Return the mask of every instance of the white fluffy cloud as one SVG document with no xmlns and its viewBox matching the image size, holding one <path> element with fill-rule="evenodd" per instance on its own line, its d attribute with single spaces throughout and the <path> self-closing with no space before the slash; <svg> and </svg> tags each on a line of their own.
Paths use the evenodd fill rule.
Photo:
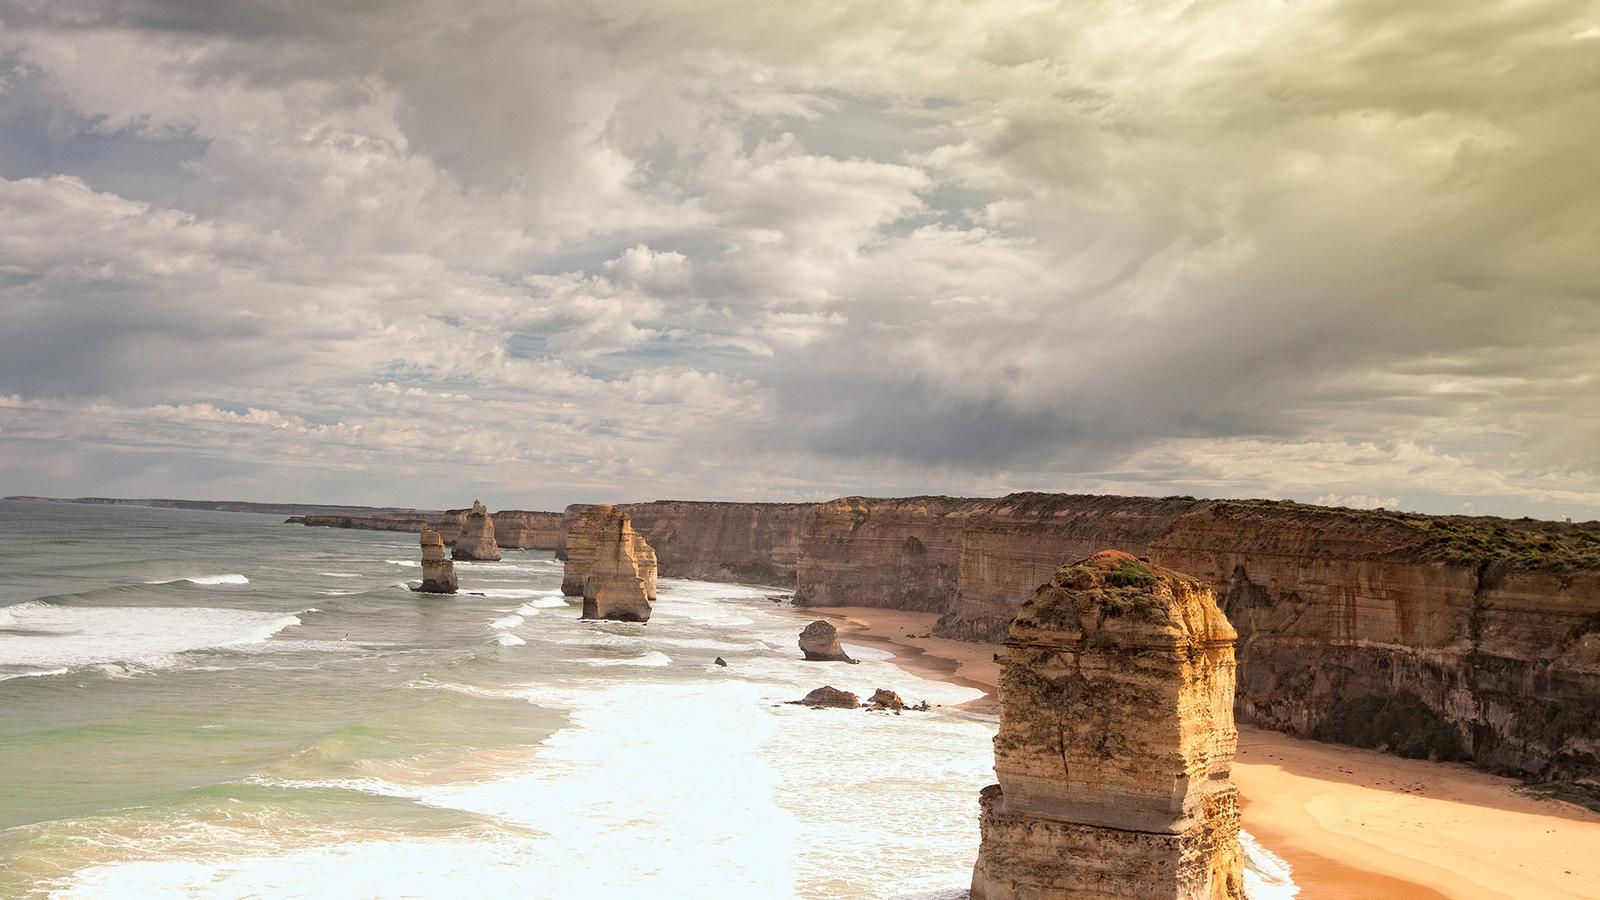
<svg viewBox="0 0 1600 900">
<path fill-rule="evenodd" d="M 1032 488 L 1270 496 L 1435 510 L 1600 516 L 1599 307 L 1600 206 L 1589 170 L 1595 138 L 1592 10 L 1578 2 L 1486 3 L 1470 9 L 1358 2 L 1175 4 L 858 4 L 818 9 L 743 3 L 520 2 L 485 8 L 423 0 L 369 6 L 0 0 L 0 396 L 0 477 L 20 491 L 280 497 L 287 482 L 327 500 L 445 504 L 479 492 L 504 505 L 665 496 L 768 498 Z"/>
</svg>

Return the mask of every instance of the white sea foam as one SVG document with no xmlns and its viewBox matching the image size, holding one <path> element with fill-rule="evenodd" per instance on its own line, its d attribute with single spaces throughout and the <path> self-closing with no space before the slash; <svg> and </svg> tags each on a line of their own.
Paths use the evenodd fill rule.
<svg viewBox="0 0 1600 900">
<path fill-rule="evenodd" d="M 185 582 L 203 586 L 232 585 L 241 585 L 249 583 L 249 579 L 241 574 L 219 574 L 159 580 L 146 581 L 145 584 L 171 584 Z"/>
<path fill-rule="evenodd" d="M 326 577 L 339 578 L 354 578 L 361 577 L 360 573 L 325 572 L 319 572 L 318 575 Z"/>
<path fill-rule="evenodd" d="M 670 657 L 658 651 L 650 651 L 638 656 L 623 658 L 586 658 L 579 661 L 585 664 L 596 667 L 611 667 L 622 666 L 645 667 L 665 667 L 670 665 L 672 661 Z"/>
<path fill-rule="evenodd" d="M 524 620 L 518 615 L 513 614 L 495 620 L 489 623 L 489 628 L 498 630 L 511 629 L 523 624 Z"/>
<path fill-rule="evenodd" d="M 531 600 L 536 598 L 542 601 L 556 600 L 555 605 L 564 605 L 560 598 L 560 592 L 540 589 L 504 589 L 486 588 L 473 591 L 491 599 L 514 600 Z M 540 605 L 550 605 L 547 601 Z"/>
<path fill-rule="evenodd" d="M 1246 893 L 1257 900 L 1279 900 L 1296 896 L 1300 893 L 1300 888 L 1292 881 L 1291 866 L 1280 857 L 1264 847 L 1248 832 L 1241 830 L 1239 837 L 1245 860 L 1245 877 Z"/>
<path fill-rule="evenodd" d="M 504 646 L 520 646 L 526 643 L 524 639 L 513 634 L 503 632 L 492 638 L 492 643 Z"/>
<path fill-rule="evenodd" d="M 421 562 L 409 560 L 394 560 L 390 559 L 384 561 L 387 563 L 393 565 L 405 567 L 419 568 Z"/>
<path fill-rule="evenodd" d="M 515 615 L 527 617 L 541 614 L 541 608 L 532 604 L 524 604 L 515 610 Z"/>
<path fill-rule="evenodd" d="M 159 669 L 174 664 L 174 654 L 195 650 L 261 642 L 284 629 L 301 623 L 297 616 L 269 612 L 198 607 L 73 607 L 32 601 L 7 607 L 0 626 L 22 632 L 6 634 L 0 642 L 0 666 L 30 667 L 41 673 L 68 667 L 108 664 L 125 672 L 128 665 Z"/>
</svg>

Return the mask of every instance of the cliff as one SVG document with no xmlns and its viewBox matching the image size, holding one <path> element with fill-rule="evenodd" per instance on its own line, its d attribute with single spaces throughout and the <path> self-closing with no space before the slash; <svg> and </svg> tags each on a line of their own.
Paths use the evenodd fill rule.
<svg viewBox="0 0 1600 900">
<path fill-rule="evenodd" d="M 500 560 L 502 556 L 495 537 L 495 526 L 492 518 L 481 502 L 475 500 L 472 507 L 466 512 L 459 525 L 452 550 L 452 557 L 457 560 L 470 560 L 493 561 Z"/>
<path fill-rule="evenodd" d="M 445 545 L 438 532 L 424 526 L 420 533 L 422 583 L 416 590 L 427 593 L 454 594 L 458 589 L 458 582 L 452 561 L 445 555 Z"/>
<path fill-rule="evenodd" d="M 1202 581 L 1108 550 L 1061 569 L 1023 605 L 1009 629 L 999 688 L 1001 723 L 994 742 L 997 783 L 980 795 L 980 849 L 971 888 L 974 900 L 1025 898 L 1179 898 L 1183 900 L 1232 900 L 1243 897 L 1243 857 L 1238 841 L 1237 791 L 1229 778 L 1238 735 L 1233 725 L 1234 631 L 1218 607 L 1214 591 Z"/>
<path fill-rule="evenodd" d="M 657 552 L 662 577 L 777 585 L 793 585 L 800 552 L 800 540 L 815 504 L 658 501 L 617 506 L 631 517 L 634 527 Z M 584 506 L 567 507 L 567 523 L 573 523 Z"/>
<path fill-rule="evenodd" d="M 1242 721 L 1323 739 L 1364 742 L 1346 726 L 1368 708 L 1406 709 L 1407 730 L 1432 737 L 1401 752 L 1471 761 L 1513 774 L 1600 784 L 1600 526 L 1332 509 L 1283 502 L 1017 494 L 995 500 L 842 500 L 821 506 L 801 544 L 796 604 L 887 606 L 943 612 L 935 631 L 947 637 L 1000 641 L 1021 601 L 1052 574 L 1055 563 L 1114 545 L 1202 579 L 1215 588 L 1240 635 L 1238 713 Z"/>
</svg>

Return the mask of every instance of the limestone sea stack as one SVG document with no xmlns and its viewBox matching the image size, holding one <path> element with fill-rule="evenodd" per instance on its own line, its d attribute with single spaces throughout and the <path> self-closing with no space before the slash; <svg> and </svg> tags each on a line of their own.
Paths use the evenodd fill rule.
<svg viewBox="0 0 1600 900">
<path fill-rule="evenodd" d="M 584 537 L 585 547 L 579 564 L 587 567 L 582 577 L 583 618 L 646 622 L 651 616 L 656 584 L 656 555 L 644 539 L 633 530 L 629 516 L 613 507 L 597 507 L 594 511 L 585 513 L 589 524 Z M 569 543 L 566 577 L 572 577 L 573 559 Z"/>
<path fill-rule="evenodd" d="M 452 563 L 445 553 L 445 546 L 440 534 L 427 526 L 423 526 L 420 535 L 422 581 L 417 590 L 425 593 L 454 594 L 458 588 L 457 577 Z"/>
<path fill-rule="evenodd" d="M 471 508 L 466 514 L 453 548 L 452 557 L 458 560 L 470 560 L 493 561 L 502 559 L 501 552 L 496 542 L 493 521 L 482 503 L 475 500 Z"/>
<path fill-rule="evenodd" d="M 633 556 L 639 563 L 648 598 L 653 602 L 656 596 L 657 562 L 656 552 L 632 526 L 632 520 L 629 514 L 611 505 L 600 504 L 583 507 L 568 531 L 562 590 L 566 596 L 583 596 L 585 583 L 595 564 L 597 547 L 612 540 L 611 536 L 625 526 Z"/>
<path fill-rule="evenodd" d="M 798 642 L 806 660 L 823 661 L 840 661 L 853 663 L 858 662 L 846 654 L 839 641 L 836 627 L 825 620 L 816 620 L 807 625 L 800 634 Z"/>
<path fill-rule="evenodd" d="M 1237 739 L 1233 716 L 1235 633 L 1206 583 L 1116 551 L 1102 551 L 1074 565 L 1064 566 L 1024 604 L 1009 629 L 998 688 L 1002 719 L 994 744 L 998 784 L 985 788 L 980 797 L 981 842 L 972 885 L 973 900 L 1020 900 L 1024 898 L 1173 898 L 1177 900 L 1237 900 L 1244 896 L 1236 789 L 1229 780 Z"/>
</svg>

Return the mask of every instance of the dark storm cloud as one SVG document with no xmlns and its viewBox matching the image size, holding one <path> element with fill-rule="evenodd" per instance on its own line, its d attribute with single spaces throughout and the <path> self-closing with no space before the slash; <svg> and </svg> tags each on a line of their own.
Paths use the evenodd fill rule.
<svg viewBox="0 0 1600 900">
<path fill-rule="evenodd" d="M 17 135 L 0 154 L 0 431 L 14 440 L 71 442 L 88 481 L 118 468 L 96 456 L 158 445 L 239 463 L 238 486 L 279 468 L 381 492 L 438 459 L 523 496 L 708 496 L 1070 488 L 1263 494 L 1591 510 L 1600 508 L 1595 372 L 1600 371 L 1600 211 L 1590 158 L 1600 130 L 1600 22 L 1584 3 L 1077 4 L 859 4 L 820 9 L 739 3 L 386 3 L 20 2 L 0 2 L 0 126 Z"/>
</svg>

